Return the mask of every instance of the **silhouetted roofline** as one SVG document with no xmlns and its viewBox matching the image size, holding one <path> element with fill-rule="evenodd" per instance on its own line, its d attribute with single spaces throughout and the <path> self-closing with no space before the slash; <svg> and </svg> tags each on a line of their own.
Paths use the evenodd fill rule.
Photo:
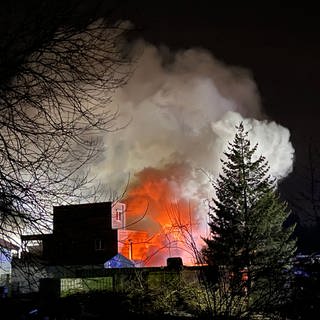
<svg viewBox="0 0 320 320">
<path fill-rule="evenodd" d="M 79 208 L 83 208 L 82 209 L 87 207 L 88 209 L 105 205 L 110 205 L 112 206 L 113 201 L 107 201 L 105 202 L 86 203 L 74 204 L 69 204 L 65 205 L 53 206 L 53 212 L 55 213 L 60 212 L 61 208 L 64 212 L 63 208 L 64 210 L 65 208 L 67 212 L 75 212 L 71 209 Z"/>
<path fill-rule="evenodd" d="M 10 250 L 19 250 L 19 246 L 16 245 L 4 239 L 0 238 L 0 247 Z"/>
</svg>

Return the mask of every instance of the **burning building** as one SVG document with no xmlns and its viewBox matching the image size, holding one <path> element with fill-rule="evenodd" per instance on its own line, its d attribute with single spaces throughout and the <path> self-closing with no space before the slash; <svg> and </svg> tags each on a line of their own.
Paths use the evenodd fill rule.
<svg viewBox="0 0 320 320">
<path fill-rule="evenodd" d="M 120 290 L 138 269 L 133 270 L 134 267 L 139 267 L 139 272 L 143 273 L 145 281 L 158 283 L 162 279 L 167 279 L 166 273 L 170 279 L 172 273 L 181 272 L 183 266 L 185 276 L 196 279 L 195 269 L 183 265 L 182 258 L 171 256 L 167 259 L 167 266 L 151 266 L 146 263 L 150 247 L 154 246 L 154 237 L 150 237 L 146 230 L 133 230 L 134 224 L 128 224 L 126 214 L 126 203 L 103 202 L 53 207 L 53 228 L 51 234 L 33 234 L 21 236 L 22 248 L 21 255 L 13 260 L 12 285 L 12 294 L 19 294 L 39 291 L 43 294 L 54 292 L 59 295 L 92 289 Z"/>
<path fill-rule="evenodd" d="M 135 43 L 132 54 L 139 52 L 135 71 L 126 84 L 116 90 L 110 105 L 120 112 L 117 121 L 124 126 L 121 132 L 108 133 L 104 140 L 106 151 L 89 170 L 99 183 L 111 185 L 117 190 L 125 190 L 125 198 L 121 200 L 126 204 L 127 213 L 126 224 L 131 226 L 133 221 L 135 230 L 148 232 L 146 255 L 141 258 L 149 266 L 158 266 L 165 265 L 167 256 L 181 256 L 185 264 L 191 265 L 195 263 L 192 251 L 195 246 L 199 250 L 204 244 L 202 239 L 211 233 L 208 227 L 207 204 L 214 196 L 214 189 L 211 184 L 221 173 L 221 159 L 236 131 L 236 127 L 242 121 L 252 144 L 258 143 L 257 152 L 264 155 L 270 164 L 270 172 L 273 177 L 281 179 L 291 173 L 294 156 L 294 149 L 290 141 L 290 133 L 288 129 L 268 119 L 265 114 L 257 87 L 250 71 L 238 66 L 230 66 L 218 60 L 207 51 L 199 48 L 174 51 L 162 46 L 159 48 L 142 40 Z M 129 257 L 132 248 L 133 256 L 139 252 L 139 248 L 132 243 L 130 234 L 125 242 L 123 249 Z"/>
<path fill-rule="evenodd" d="M 21 236 L 22 250 L 20 257 L 14 260 L 13 282 L 17 290 L 21 291 L 37 290 L 40 278 L 71 277 L 83 270 L 101 269 L 113 265 L 106 263 L 117 257 L 121 256 L 122 265 L 118 263 L 116 267 L 133 267 L 137 264 L 142 265 L 141 258 L 145 253 L 146 241 L 146 232 L 126 230 L 125 204 L 109 202 L 59 206 L 53 208 L 53 228 L 51 234 L 33 234 Z M 32 288 L 22 289 L 25 277 L 33 279 L 27 279 L 28 285 L 33 282 Z"/>
<path fill-rule="evenodd" d="M 138 260 L 142 257 L 138 253 L 138 251 L 133 253 L 133 247 L 139 246 L 139 252 L 143 252 L 143 247 L 141 244 L 146 241 L 146 232 L 131 230 L 126 230 L 125 204 L 121 203 L 104 202 L 96 203 L 61 206 L 54 207 L 53 212 L 53 232 L 49 234 L 21 235 L 22 249 L 22 257 L 32 256 L 36 256 L 48 265 L 89 265 L 102 264 L 119 253 L 131 260 Z"/>
</svg>

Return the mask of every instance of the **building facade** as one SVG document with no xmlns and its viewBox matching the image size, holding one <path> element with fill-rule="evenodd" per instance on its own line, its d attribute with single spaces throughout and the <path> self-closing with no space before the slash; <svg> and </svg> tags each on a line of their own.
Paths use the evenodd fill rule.
<svg viewBox="0 0 320 320">
<path fill-rule="evenodd" d="M 112 216 L 115 209 L 112 202 L 100 202 L 102 203 L 79 204 L 75 205 L 59 206 L 53 208 L 53 224 L 52 233 L 46 234 L 30 234 L 21 236 L 22 251 L 19 257 L 13 260 L 12 280 L 13 292 L 20 293 L 39 291 L 40 279 L 47 278 L 68 277 L 77 273 L 77 270 L 103 268 L 104 263 L 118 253 L 118 237 L 116 225 L 112 225 Z M 122 214 L 117 214 L 120 219 Z"/>
</svg>

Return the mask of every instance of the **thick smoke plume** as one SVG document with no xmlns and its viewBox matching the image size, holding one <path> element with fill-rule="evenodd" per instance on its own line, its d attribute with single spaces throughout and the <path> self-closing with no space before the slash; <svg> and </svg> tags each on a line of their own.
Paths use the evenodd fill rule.
<svg viewBox="0 0 320 320">
<path fill-rule="evenodd" d="M 259 143 L 258 153 L 265 155 L 271 167 L 271 174 L 280 179 L 288 175 L 292 169 L 294 150 L 290 141 L 290 133 L 286 128 L 267 119 L 263 112 L 257 86 L 248 70 L 227 65 L 218 60 L 205 50 L 196 48 L 173 53 L 166 48 L 157 48 L 142 41 L 134 47 L 135 52 L 141 52 L 134 74 L 126 86 L 118 90 L 113 99 L 114 106 L 119 109 L 119 124 L 129 124 L 122 129 L 106 136 L 105 141 L 107 148 L 104 157 L 97 165 L 94 172 L 102 182 L 108 184 L 121 192 L 129 178 L 128 194 L 132 190 L 137 190 L 139 184 L 146 180 L 149 172 L 152 181 L 155 174 L 168 185 L 173 202 L 188 199 L 199 203 L 212 196 L 212 189 L 208 184 L 208 177 L 202 172 L 209 172 L 214 176 L 218 174 L 220 167 L 220 161 L 228 141 L 232 140 L 237 126 L 242 120 L 253 144 Z M 207 211 L 199 209 L 192 213 L 198 225 L 204 229 Z M 149 215 L 144 221 L 145 230 L 147 221 L 153 228 L 161 223 L 152 221 L 153 217 Z"/>
<path fill-rule="evenodd" d="M 287 129 L 271 121 L 266 120 L 261 107 L 259 94 L 255 83 L 247 70 L 225 65 L 203 49 L 193 49 L 172 53 L 166 48 L 158 49 L 151 45 L 141 42 L 135 46 L 143 47 L 143 53 L 139 60 L 132 78 L 127 85 L 116 93 L 113 102 L 120 111 L 119 124 L 129 124 L 122 129 L 106 136 L 105 141 L 107 147 L 104 159 L 97 166 L 96 173 L 102 181 L 112 185 L 115 190 L 122 187 L 130 173 L 131 177 L 146 167 L 161 168 L 169 164 L 186 163 L 196 170 L 200 168 L 217 173 L 220 165 L 220 158 L 228 140 L 232 139 L 236 126 L 243 119 L 245 127 L 249 132 L 253 143 L 258 142 L 260 146 L 258 151 L 264 154 L 270 163 L 272 174 L 280 179 L 291 172 L 294 152 L 290 139 L 290 134 Z"/>
</svg>

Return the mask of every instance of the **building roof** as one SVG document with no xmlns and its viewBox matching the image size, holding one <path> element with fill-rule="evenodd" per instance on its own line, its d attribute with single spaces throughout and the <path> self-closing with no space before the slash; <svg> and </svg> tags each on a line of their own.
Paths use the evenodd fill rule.
<svg viewBox="0 0 320 320">
<path fill-rule="evenodd" d="M 21 241 L 25 241 L 40 240 L 38 241 L 46 239 L 51 236 L 53 235 L 51 234 L 32 234 L 30 235 L 21 235 Z"/>
<path fill-rule="evenodd" d="M 1 247 L 8 250 L 19 250 L 19 246 L 16 245 L 4 239 L 0 238 L 0 247 Z"/>
</svg>

